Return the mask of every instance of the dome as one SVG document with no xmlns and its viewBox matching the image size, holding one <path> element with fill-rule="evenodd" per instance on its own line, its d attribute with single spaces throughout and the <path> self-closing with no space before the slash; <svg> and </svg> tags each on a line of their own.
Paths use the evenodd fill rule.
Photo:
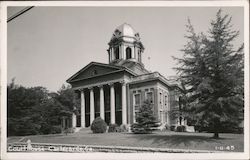
<svg viewBox="0 0 250 160">
<path fill-rule="evenodd" d="M 138 63 L 142 63 L 142 59 L 141 57 L 143 50 L 144 52 L 144 47 L 141 41 L 140 42 L 140 37 L 139 33 L 135 32 L 135 31 L 132 27 L 132 26 L 126 23 L 123 23 L 123 24 L 117 27 L 114 31 L 111 39 L 109 43 L 108 42 L 109 47 L 108 51 L 107 49 L 109 56 L 109 62 L 118 64 L 119 61 L 123 60 L 128 61 L 132 61 Z"/>
<path fill-rule="evenodd" d="M 135 31 L 131 25 L 126 23 L 123 23 L 123 24 L 117 27 L 114 32 L 111 38 L 111 41 L 116 40 L 118 37 L 118 39 L 122 39 L 123 41 L 132 42 L 132 43 L 136 41 L 139 42 L 140 42 L 140 37 L 139 33 Z"/>
<path fill-rule="evenodd" d="M 120 32 L 120 36 L 135 37 L 135 33 L 136 33 L 134 29 L 133 30 L 132 26 L 126 23 L 125 23 L 121 25 L 116 28 L 115 32 L 118 30 Z"/>
</svg>

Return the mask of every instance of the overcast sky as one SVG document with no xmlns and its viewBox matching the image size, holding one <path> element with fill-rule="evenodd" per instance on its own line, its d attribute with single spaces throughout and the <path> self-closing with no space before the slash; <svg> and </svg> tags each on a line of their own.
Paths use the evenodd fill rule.
<svg viewBox="0 0 250 160">
<path fill-rule="evenodd" d="M 38 86 L 43 86 L 52 91 L 57 91 L 66 80 L 75 73 L 89 63 L 93 61 L 105 63 L 108 63 L 108 56 L 107 51 L 109 41 L 115 28 L 125 22 L 131 24 L 134 29 L 140 33 L 141 39 L 145 47 L 145 51 L 142 56 L 146 68 L 152 71 L 158 71 L 163 75 L 167 77 L 175 75 L 175 71 L 172 69 L 176 64 L 170 56 L 175 56 L 179 57 L 183 54 L 180 51 L 187 40 L 184 37 L 186 30 L 187 18 L 189 17 L 197 32 L 201 31 L 206 32 L 208 29 L 210 21 L 215 18 L 215 15 L 219 8 L 215 7 L 35 7 L 7 24 L 8 33 L 7 72 L 8 84 L 14 76 L 16 83 L 27 87 Z M 243 8 L 237 7 L 231 7 L 229 8 L 222 8 L 224 14 L 228 14 L 232 16 L 232 23 L 234 28 L 240 31 L 240 35 L 235 43 L 238 47 L 243 41 L 243 29 L 244 25 L 243 16 Z M 20 7 L 8 7 L 8 18 L 21 9 Z M 150 57 L 150 62 L 147 58 Z"/>
</svg>

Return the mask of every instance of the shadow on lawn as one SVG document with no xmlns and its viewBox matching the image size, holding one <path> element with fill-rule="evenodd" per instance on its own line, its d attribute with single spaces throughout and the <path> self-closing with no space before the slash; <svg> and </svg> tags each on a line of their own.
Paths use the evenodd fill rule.
<svg viewBox="0 0 250 160">
<path fill-rule="evenodd" d="M 152 144 L 157 144 L 169 146 L 178 146 L 189 147 L 193 146 L 194 147 L 200 144 L 209 143 L 221 143 L 220 140 L 225 138 L 218 139 L 214 139 L 211 137 L 207 136 L 187 135 L 167 135 L 149 134 L 141 134 L 138 136 L 136 136 L 136 140 L 137 139 L 140 141 L 147 141 L 151 140 L 152 142 Z M 134 135 L 133 138 L 135 138 Z"/>
</svg>

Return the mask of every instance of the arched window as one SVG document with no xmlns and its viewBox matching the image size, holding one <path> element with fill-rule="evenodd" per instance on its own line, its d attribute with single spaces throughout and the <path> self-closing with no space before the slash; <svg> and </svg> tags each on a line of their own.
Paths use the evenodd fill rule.
<svg viewBox="0 0 250 160">
<path fill-rule="evenodd" d="M 114 51 L 115 53 L 115 59 L 119 59 L 119 47 L 116 47 Z"/>
<path fill-rule="evenodd" d="M 132 52 L 130 47 L 127 47 L 126 50 L 126 59 L 131 59 L 132 57 Z"/>
</svg>

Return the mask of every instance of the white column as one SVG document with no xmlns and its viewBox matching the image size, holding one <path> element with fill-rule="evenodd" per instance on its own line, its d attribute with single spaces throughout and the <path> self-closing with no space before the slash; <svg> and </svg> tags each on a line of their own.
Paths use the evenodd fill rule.
<svg viewBox="0 0 250 160">
<path fill-rule="evenodd" d="M 138 58 L 137 50 L 135 46 L 134 47 L 134 53 L 135 57 L 134 58 L 138 61 L 139 61 Z"/>
<path fill-rule="evenodd" d="M 90 90 L 90 124 L 92 124 L 92 123 L 95 118 L 94 102 L 94 93 L 93 88 L 89 88 Z"/>
<path fill-rule="evenodd" d="M 72 128 L 76 127 L 76 114 L 74 113 L 72 113 Z"/>
<path fill-rule="evenodd" d="M 85 128 L 86 124 L 85 123 L 85 99 L 84 90 L 81 90 L 81 127 L 84 128 Z"/>
<path fill-rule="evenodd" d="M 132 51 L 131 55 L 133 59 L 136 59 L 136 55 L 134 49 L 134 47 L 131 47 L 131 53 Z"/>
<path fill-rule="evenodd" d="M 111 119 L 110 117 L 111 121 L 111 124 L 115 124 L 115 95 L 114 84 L 110 84 L 110 113 Z"/>
<path fill-rule="evenodd" d="M 105 119 L 105 113 L 104 110 L 105 112 L 104 107 L 104 93 L 103 86 L 99 86 L 100 90 L 100 116 L 104 121 Z"/>
<path fill-rule="evenodd" d="M 126 83 L 124 82 L 120 83 L 122 84 L 122 124 L 127 124 L 127 98 L 126 87 Z"/>
</svg>

